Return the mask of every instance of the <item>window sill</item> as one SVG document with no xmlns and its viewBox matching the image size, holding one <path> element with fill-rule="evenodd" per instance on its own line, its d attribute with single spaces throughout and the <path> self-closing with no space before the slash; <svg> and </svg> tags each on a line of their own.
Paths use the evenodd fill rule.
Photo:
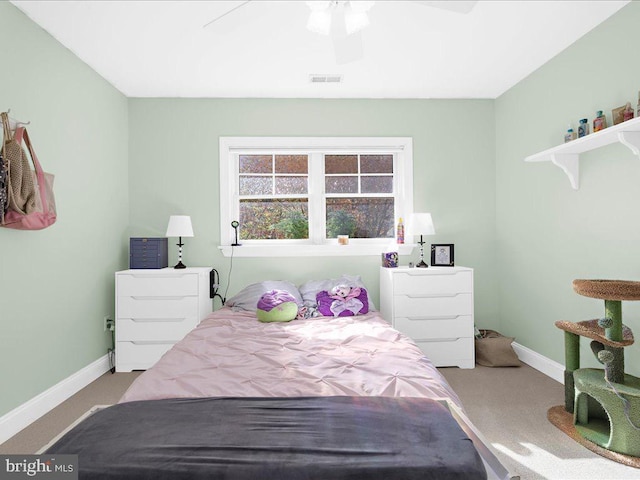
<svg viewBox="0 0 640 480">
<path fill-rule="evenodd" d="M 355 244 L 343 245 L 329 244 L 331 245 L 243 245 L 235 247 L 229 246 L 218 246 L 225 257 L 298 257 L 339 256 L 380 256 L 382 252 L 387 250 L 388 244 L 377 244 L 359 245 Z M 410 254 L 416 244 L 404 244 L 398 246 L 398 254 L 403 255 Z"/>
</svg>

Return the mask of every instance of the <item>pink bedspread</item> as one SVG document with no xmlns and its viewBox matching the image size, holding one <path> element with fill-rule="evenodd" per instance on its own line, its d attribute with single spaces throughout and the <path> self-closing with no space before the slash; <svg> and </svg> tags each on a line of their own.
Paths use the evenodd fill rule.
<svg viewBox="0 0 640 480">
<path fill-rule="evenodd" d="M 121 398 L 120 403 L 139 400 L 193 397 L 371 396 L 448 398 L 461 407 L 460 401 L 444 378 L 411 339 L 391 327 L 377 312 L 355 317 L 321 317 L 282 323 L 260 323 L 253 313 L 232 311 L 229 307 L 213 313 L 162 357 L 153 367 L 139 376 Z"/>
</svg>

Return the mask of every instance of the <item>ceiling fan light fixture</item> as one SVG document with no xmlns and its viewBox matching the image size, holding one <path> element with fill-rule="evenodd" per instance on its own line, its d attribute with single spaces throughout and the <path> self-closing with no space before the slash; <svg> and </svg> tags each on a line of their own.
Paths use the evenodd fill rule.
<svg viewBox="0 0 640 480">
<path fill-rule="evenodd" d="M 333 6 L 337 2 L 333 0 L 312 0 L 304 2 L 308 5 L 307 6 L 313 11 L 316 10 L 326 10 Z"/>
<path fill-rule="evenodd" d="M 376 1 L 362 1 L 359 0 L 355 1 L 347 1 L 352 11 L 359 13 L 365 13 L 369 11 L 374 5 Z"/>
<path fill-rule="evenodd" d="M 328 8 L 324 10 L 316 9 L 311 11 L 306 25 L 307 29 L 315 33 L 325 35 L 329 35 L 331 30 L 331 13 Z"/>
<path fill-rule="evenodd" d="M 370 24 L 368 15 L 366 11 L 356 11 L 352 6 L 354 2 L 348 2 L 345 8 L 345 15 L 344 20 L 347 34 L 352 34 L 363 29 Z"/>
<path fill-rule="evenodd" d="M 332 30 L 332 17 L 336 11 L 343 16 L 345 29 L 347 35 L 360 31 L 369 24 L 368 12 L 374 4 L 374 1 L 337 1 L 309 1 L 305 2 L 311 11 L 307 23 L 307 29 L 315 33 L 326 35 L 330 35 Z"/>
</svg>

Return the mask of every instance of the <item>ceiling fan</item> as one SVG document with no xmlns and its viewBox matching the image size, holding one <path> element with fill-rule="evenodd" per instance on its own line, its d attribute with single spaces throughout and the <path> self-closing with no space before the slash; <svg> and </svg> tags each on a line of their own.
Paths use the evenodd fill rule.
<svg viewBox="0 0 640 480">
<path fill-rule="evenodd" d="M 361 32 L 369 23 L 368 11 L 375 5 L 376 1 L 352 0 L 317 0 L 305 2 L 309 8 L 310 12 L 306 27 L 312 32 L 330 37 L 333 44 L 337 64 L 344 64 L 363 58 L 364 54 Z M 479 1 L 448 0 L 432 1 L 408 0 L 416 3 L 435 8 L 443 9 L 462 14 L 468 14 Z M 256 0 L 245 0 L 203 25 L 206 28 L 235 11 Z"/>
</svg>

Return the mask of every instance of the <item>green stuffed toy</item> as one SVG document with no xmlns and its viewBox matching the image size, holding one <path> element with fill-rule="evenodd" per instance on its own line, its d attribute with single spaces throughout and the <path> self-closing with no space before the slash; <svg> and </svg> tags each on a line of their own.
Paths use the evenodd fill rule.
<svg viewBox="0 0 640 480">
<path fill-rule="evenodd" d="M 296 318 L 298 313 L 298 306 L 295 298 L 288 292 L 284 290 L 274 290 L 264 293 L 257 304 L 256 314 L 259 321 L 264 322 L 287 322 Z"/>
</svg>

